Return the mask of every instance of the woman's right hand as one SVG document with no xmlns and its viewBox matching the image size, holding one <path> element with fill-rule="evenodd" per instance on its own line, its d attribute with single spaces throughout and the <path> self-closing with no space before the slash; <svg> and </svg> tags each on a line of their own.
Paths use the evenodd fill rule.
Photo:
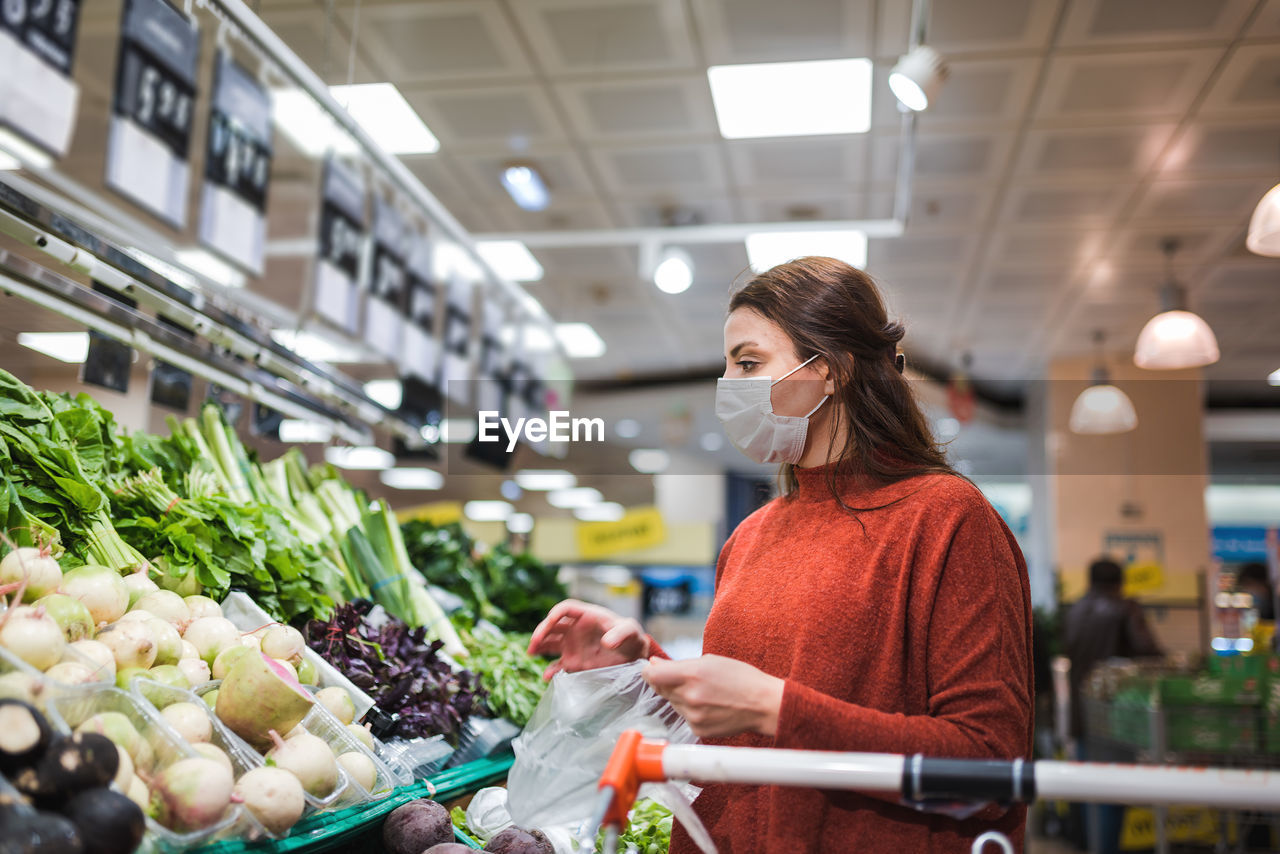
<svg viewBox="0 0 1280 854">
<path fill-rule="evenodd" d="M 531 655 L 560 656 L 543 673 L 547 681 L 560 671 L 574 672 L 622 664 L 648 657 L 650 644 L 648 637 L 636 620 L 622 617 L 603 607 L 575 600 L 565 600 L 553 607 L 546 617 L 534 630 L 528 650 Z"/>
</svg>

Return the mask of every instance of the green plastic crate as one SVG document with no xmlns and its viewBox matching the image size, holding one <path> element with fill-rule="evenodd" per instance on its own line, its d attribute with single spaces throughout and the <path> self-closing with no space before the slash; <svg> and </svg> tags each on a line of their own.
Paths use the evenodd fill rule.
<svg viewBox="0 0 1280 854">
<path fill-rule="evenodd" d="M 423 781 L 399 788 L 386 798 L 341 810 L 313 813 L 295 826 L 290 836 L 282 840 L 254 842 L 227 840 L 201 847 L 198 851 L 202 854 L 280 854 L 284 852 L 320 852 L 340 848 L 344 852 L 381 852 L 381 824 L 385 815 L 403 804 L 424 797 L 443 802 L 463 796 L 505 778 L 514 760 L 513 754 L 479 760 L 440 772 Z M 477 849 L 481 847 L 463 834 L 457 834 L 459 841 Z"/>
</svg>

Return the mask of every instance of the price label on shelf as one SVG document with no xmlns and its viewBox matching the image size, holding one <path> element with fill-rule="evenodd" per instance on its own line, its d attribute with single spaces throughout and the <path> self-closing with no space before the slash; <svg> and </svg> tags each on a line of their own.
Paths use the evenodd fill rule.
<svg viewBox="0 0 1280 854">
<path fill-rule="evenodd" d="M 106 181 L 110 187 L 177 228 L 185 227 L 189 171 L 188 161 L 196 95 L 199 37 L 195 23 L 163 0 L 126 0 L 124 14 L 112 114 L 108 131 Z"/>
<path fill-rule="evenodd" d="M 266 228 L 265 211 L 272 161 L 272 107 L 269 93 L 263 85 L 223 50 L 216 57 L 212 105 L 209 122 L 204 184 L 201 195 L 200 240 L 227 259 L 255 275 L 263 273 Z"/>
<path fill-rule="evenodd" d="M 404 336 L 407 281 L 406 259 L 407 245 L 407 230 L 403 219 L 393 205 L 378 197 L 374 201 L 373 254 L 369 296 L 366 305 L 364 339 L 373 349 L 389 358 L 394 358 L 401 352 Z"/>
<path fill-rule="evenodd" d="M 69 144 L 78 104 L 79 86 L 70 78 L 81 6 L 80 0 L 5 0 L 0 6 L 0 124 L 52 155 L 64 155 Z"/>
<path fill-rule="evenodd" d="M 405 329 L 405 340 L 400 363 L 402 372 L 432 383 L 439 382 L 440 342 L 436 335 L 435 324 L 438 313 L 438 290 L 432 279 L 431 244 L 427 237 L 419 233 L 412 235 L 406 269 L 407 299 L 407 323 Z"/>
<path fill-rule="evenodd" d="M 366 242 L 365 183 L 359 172 L 330 156 L 325 162 L 322 191 L 319 243 L 320 252 L 316 264 L 313 307 L 318 315 L 348 333 L 357 333 L 358 288 Z"/>
</svg>

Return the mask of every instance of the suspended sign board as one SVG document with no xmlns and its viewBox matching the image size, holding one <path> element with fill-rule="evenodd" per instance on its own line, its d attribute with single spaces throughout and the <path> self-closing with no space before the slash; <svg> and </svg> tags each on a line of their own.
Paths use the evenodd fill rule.
<svg viewBox="0 0 1280 854">
<path fill-rule="evenodd" d="M 320 252 L 316 262 L 313 298 L 313 308 L 318 315 L 349 334 L 357 333 L 358 289 L 366 237 L 365 202 L 365 183 L 360 173 L 332 157 L 326 160 L 322 182 L 322 198 L 319 241 Z"/>
<path fill-rule="evenodd" d="M 236 265 L 256 275 L 263 273 L 266 229 L 265 210 L 272 163 L 272 104 L 266 88 L 223 50 L 216 58 L 212 106 L 209 122 L 204 184 L 201 196 L 199 236 L 202 242 Z"/>
<path fill-rule="evenodd" d="M 401 373 L 438 385 L 440 358 L 440 342 L 436 335 L 436 318 L 438 314 L 438 290 L 432 279 L 432 262 L 431 241 L 424 235 L 417 233 L 412 238 L 406 270 L 408 321 L 405 328 L 405 339 L 400 362 Z"/>
<path fill-rule="evenodd" d="M 0 126 L 10 129 L 50 154 L 61 156 L 66 153 L 72 133 L 78 102 L 79 88 L 70 77 L 81 5 L 80 0 L 8 0 L 0 4 Z"/>
<path fill-rule="evenodd" d="M 392 204 L 380 198 L 375 198 L 374 206 L 372 271 L 369 294 L 365 307 L 364 339 L 371 348 L 393 360 L 401 351 L 404 336 L 407 275 L 407 230 L 403 219 Z"/>
<path fill-rule="evenodd" d="M 194 22 L 162 0 L 125 0 L 115 92 L 107 142 L 106 182 L 111 188 L 179 229 L 185 226 L 189 173 L 188 157 L 197 89 L 196 85 L 200 37 Z"/>
</svg>

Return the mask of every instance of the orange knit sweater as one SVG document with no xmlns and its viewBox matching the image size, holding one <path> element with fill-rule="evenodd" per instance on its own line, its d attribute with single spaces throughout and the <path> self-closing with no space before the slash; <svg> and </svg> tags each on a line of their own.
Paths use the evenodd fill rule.
<svg viewBox="0 0 1280 854">
<path fill-rule="evenodd" d="M 997 758 L 1030 757 L 1032 747 L 1031 607 L 1026 565 L 1010 531 L 977 489 L 958 476 L 928 475 L 873 489 L 845 479 L 840 491 L 851 507 L 886 507 L 849 516 L 831 497 L 824 468 L 797 470 L 799 490 L 773 501 L 743 521 L 725 545 L 718 561 L 715 599 L 705 630 L 703 652 L 738 659 L 786 680 L 776 739 L 748 734 L 712 743 L 760 747 L 923 754 L 932 757 Z M 708 785 L 694 804 L 722 854 L 878 854 L 968 854 L 972 839 L 987 829 L 1001 829 L 1021 851 L 1026 808 L 990 808 L 967 821 L 916 811 L 891 798 L 800 788 Z M 699 850 L 677 826 L 670 854 L 694 854 Z"/>
</svg>

